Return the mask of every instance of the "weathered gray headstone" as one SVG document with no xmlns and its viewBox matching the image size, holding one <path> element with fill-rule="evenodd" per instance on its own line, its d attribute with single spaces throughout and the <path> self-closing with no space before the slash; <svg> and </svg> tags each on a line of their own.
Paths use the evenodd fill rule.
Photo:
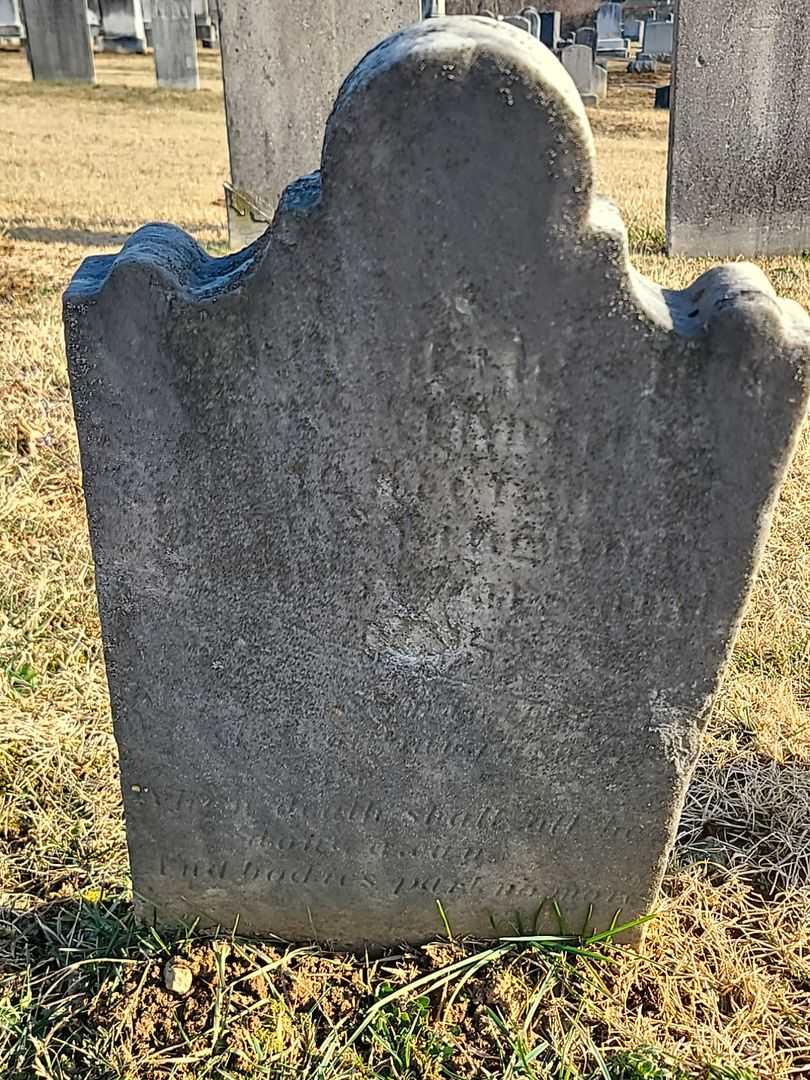
<svg viewBox="0 0 810 1080">
<path fill-rule="evenodd" d="M 644 41 L 645 21 L 637 18 L 631 18 L 624 21 L 622 32 L 625 40 L 636 43 L 640 46 L 643 46 Z"/>
<path fill-rule="evenodd" d="M 283 189 L 299 176 L 318 167 L 323 128 L 340 85 L 364 52 L 390 33 L 421 18 L 421 0 L 374 0 L 370 2 L 328 7 L 325 15 L 322 0 L 228 0 L 220 9 L 221 47 L 232 183 L 226 189 L 230 242 L 233 249 L 250 243 L 265 231 Z"/>
<path fill-rule="evenodd" d="M 0 0 L 0 38 L 20 39 L 24 37 L 24 33 L 19 0 Z"/>
<path fill-rule="evenodd" d="M 644 50 L 650 56 L 660 59 L 669 59 L 673 54 L 674 23 L 670 21 L 651 21 L 646 23 Z M 716 6 L 715 10 L 715 24 L 719 21 L 716 16 Z"/>
<path fill-rule="evenodd" d="M 580 94 L 596 94 L 594 83 L 594 71 L 595 67 L 592 50 L 587 46 L 574 44 L 565 47 L 561 54 L 561 62 L 571 78 Z"/>
<path fill-rule="evenodd" d="M 708 272 L 682 293 L 659 288 L 629 267 L 625 231 L 615 209 L 594 197 L 594 144 L 577 91 L 557 60 L 529 35 L 491 19 L 454 17 L 414 25 L 372 52 L 345 83 L 326 130 L 322 171 L 289 188 L 268 235 L 250 250 L 215 260 L 173 226 L 145 226 L 118 255 L 87 259 L 64 299 L 68 353 L 126 809 L 134 885 L 144 914 L 266 932 L 354 944 L 426 939 L 441 931 L 440 900 L 456 934 L 556 927 L 552 897 L 573 929 L 636 917 L 651 905 L 664 869 L 712 693 L 737 627 L 779 485 L 804 412 L 810 375 L 810 320 L 797 305 L 778 300 L 760 270 L 740 263 Z M 498 207 L 482 214 L 497 187 Z"/>
<path fill-rule="evenodd" d="M 25 0 L 24 11 L 27 39 L 27 54 L 33 80 L 73 81 L 93 83 L 95 78 L 94 63 L 85 0 Z"/>
<path fill-rule="evenodd" d="M 142 5 L 142 0 L 101 0 L 102 26 L 101 42 L 103 51 L 125 53 L 144 53 L 146 49 L 146 37 Z"/>
<path fill-rule="evenodd" d="M 669 252 L 697 256 L 764 256 L 810 251 L 810 18 L 810 4 L 781 0 L 739 0 L 733 15 L 718 20 L 716 6 L 708 0 L 680 0 L 676 59 L 673 70 L 668 189 L 667 231 Z"/>
<path fill-rule="evenodd" d="M 194 90 L 199 88 L 195 22 L 191 0 L 152 0 L 152 31 L 157 81 L 159 85 L 175 89 Z"/>
<path fill-rule="evenodd" d="M 531 33 L 531 22 L 527 17 L 516 15 L 514 16 L 506 16 L 503 21 L 527 33 Z"/>
</svg>

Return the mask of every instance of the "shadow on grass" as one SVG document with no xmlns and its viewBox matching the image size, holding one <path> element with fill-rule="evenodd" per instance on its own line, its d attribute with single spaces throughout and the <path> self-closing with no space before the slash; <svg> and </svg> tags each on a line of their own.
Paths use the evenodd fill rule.
<svg viewBox="0 0 810 1080">
<path fill-rule="evenodd" d="M 98 230 L 79 228 L 56 228 L 20 225 L 7 228 L 4 233 L 12 240 L 45 243 L 63 243 L 97 249 L 104 248 L 120 248 L 136 228 L 122 227 L 121 231 Z M 211 229 L 211 224 L 207 222 L 180 226 L 193 235 L 201 231 Z M 210 246 L 217 249 L 224 245 L 216 243 Z"/>
</svg>

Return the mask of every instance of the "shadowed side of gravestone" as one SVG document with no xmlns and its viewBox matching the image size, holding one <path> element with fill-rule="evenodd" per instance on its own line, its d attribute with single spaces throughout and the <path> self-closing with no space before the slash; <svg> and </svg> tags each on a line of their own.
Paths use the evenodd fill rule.
<svg viewBox="0 0 810 1080">
<path fill-rule="evenodd" d="M 661 879 L 713 689 L 737 627 L 773 504 L 806 404 L 810 322 L 798 306 L 779 301 L 755 267 L 714 270 L 681 294 L 663 291 L 628 266 L 625 231 L 614 209 L 593 197 L 594 147 L 578 92 L 559 62 L 529 34 L 486 18 L 445 18 L 412 27 L 373 49 L 344 84 L 326 130 L 321 169 L 288 189 L 266 236 L 237 255 L 212 260 L 174 227 L 146 226 L 116 256 L 86 260 L 65 296 L 65 324 L 135 885 L 145 918 L 185 919 L 352 945 L 424 940 L 441 931 L 437 900 L 458 935 L 556 928 L 555 900 L 571 928 L 607 925 L 648 911 Z"/>
</svg>

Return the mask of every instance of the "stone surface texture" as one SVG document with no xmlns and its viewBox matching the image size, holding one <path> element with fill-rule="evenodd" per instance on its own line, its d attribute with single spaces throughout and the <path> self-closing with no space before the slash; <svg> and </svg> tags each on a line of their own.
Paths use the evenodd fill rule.
<svg viewBox="0 0 810 1080">
<path fill-rule="evenodd" d="M 372 50 L 344 84 L 326 130 L 322 170 L 289 188 L 268 233 L 242 253 L 211 260 L 186 233 L 165 224 L 141 228 L 117 255 L 86 259 L 64 298 L 67 343 L 136 891 L 146 918 L 185 919 L 352 945 L 427 939 L 441 932 L 440 900 L 455 933 L 489 936 L 528 926 L 554 930 L 553 897 L 571 928 L 634 918 L 650 908 L 664 870 L 712 693 L 739 620 L 807 399 L 810 321 L 799 306 L 778 299 L 760 271 L 743 263 L 709 272 L 682 293 L 660 289 L 628 265 L 626 233 L 614 207 L 594 197 L 594 146 L 578 91 L 554 56 L 528 34 L 487 18 L 427 20 Z"/>
<path fill-rule="evenodd" d="M 228 221 L 232 248 L 250 243 L 266 229 L 283 189 L 301 175 L 318 168 L 324 126 L 341 83 L 366 51 L 387 35 L 421 18 L 421 0 L 374 0 L 370 4 L 324 5 L 322 0 L 219 0 L 221 47 L 232 183 L 236 196 L 228 198 Z"/>
<path fill-rule="evenodd" d="M 738 0 L 733 9 L 720 9 L 708 0 L 680 0 L 677 28 L 677 57 L 673 70 L 667 211 L 667 240 L 670 253 L 697 256 L 764 256 L 810 250 L 810 169 L 807 164 L 810 138 L 810 4 L 781 0 Z"/>
<path fill-rule="evenodd" d="M 152 0 L 151 22 L 156 72 L 158 85 L 176 89 L 195 90 L 199 88 L 199 81 L 196 42 L 196 26 L 191 0 Z"/>
<path fill-rule="evenodd" d="M 23 9 L 26 26 L 28 58 L 33 80 L 73 81 L 93 83 L 95 79 L 94 63 L 85 0 L 25 0 Z"/>
</svg>

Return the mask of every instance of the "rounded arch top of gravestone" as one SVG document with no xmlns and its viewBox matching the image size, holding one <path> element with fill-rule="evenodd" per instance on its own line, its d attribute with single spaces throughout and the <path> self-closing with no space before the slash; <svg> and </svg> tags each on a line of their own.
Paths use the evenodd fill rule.
<svg viewBox="0 0 810 1080">
<path fill-rule="evenodd" d="M 546 225 L 567 235 L 584 227 L 590 211 L 594 181 L 594 146 L 583 105 L 571 79 L 552 53 L 536 39 L 507 22 L 474 16 L 441 18 L 407 28 L 372 50 L 344 82 L 326 129 L 321 168 L 323 203 L 377 204 L 386 197 L 400 207 L 409 200 L 463 202 L 469 207 L 484 206 L 497 196 L 504 219 L 529 204 L 544 215 Z"/>
</svg>

